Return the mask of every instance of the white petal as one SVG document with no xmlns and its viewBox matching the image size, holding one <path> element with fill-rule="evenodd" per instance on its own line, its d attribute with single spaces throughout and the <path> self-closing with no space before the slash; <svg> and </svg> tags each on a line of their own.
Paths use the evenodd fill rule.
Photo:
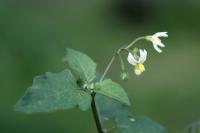
<svg viewBox="0 0 200 133">
<path fill-rule="evenodd" d="M 161 47 L 165 47 L 165 45 L 161 42 L 157 43 L 157 45 Z"/>
<path fill-rule="evenodd" d="M 167 32 L 158 32 L 153 35 L 155 37 L 168 37 L 168 36 Z"/>
<path fill-rule="evenodd" d="M 135 69 L 135 74 L 137 75 L 141 75 L 143 73 L 139 70 Z"/>
<path fill-rule="evenodd" d="M 158 52 L 161 53 L 162 51 L 158 46 L 157 44 L 153 44 L 154 49 Z"/>
<path fill-rule="evenodd" d="M 129 53 L 127 59 L 129 63 L 135 66 L 138 62 L 133 56 L 131 53 Z"/>
<path fill-rule="evenodd" d="M 140 54 L 139 63 L 144 63 L 146 61 L 147 55 L 147 51 L 145 49 L 143 50 L 140 49 L 139 52 L 140 50 Z"/>
</svg>

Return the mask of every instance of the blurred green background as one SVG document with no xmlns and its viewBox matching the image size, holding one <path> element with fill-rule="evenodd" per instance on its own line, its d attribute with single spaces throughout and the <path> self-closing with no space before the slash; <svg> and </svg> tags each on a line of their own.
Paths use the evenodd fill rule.
<svg viewBox="0 0 200 133">
<path fill-rule="evenodd" d="M 40 75 L 47 71 L 54 72 L 58 72 L 65 68 L 65 65 L 61 62 L 61 58 L 65 55 L 65 48 L 69 47 L 86 53 L 94 59 L 98 64 L 98 70 L 102 72 L 114 52 L 122 45 L 128 44 L 137 37 L 152 34 L 159 31 L 169 31 L 169 38 L 163 40 L 166 46 L 163 53 L 159 54 L 155 51 L 150 43 L 141 42 L 137 46 L 148 50 L 149 54 L 148 60 L 146 63 L 146 72 L 140 77 L 135 76 L 131 67 L 127 64 L 131 73 L 131 79 L 125 83 L 120 81 L 120 71 L 119 62 L 115 63 L 112 70 L 109 73 L 109 77 L 122 84 L 129 94 L 132 104 L 131 109 L 135 115 L 144 115 L 148 116 L 166 127 L 170 133 L 181 133 L 188 124 L 200 119 L 200 70 L 199 53 L 200 25 L 200 0 L 0 0 L 0 85 L 0 132 L 3 133 L 89 133 L 95 133 L 96 129 L 91 111 L 83 112 L 75 109 L 67 111 L 59 111 L 55 113 L 27 115 L 13 111 L 13 106 L 16 102 L 24 93 L 27 87 L 32 84 L 32 80 L 35 75 Z"/>
</svg>

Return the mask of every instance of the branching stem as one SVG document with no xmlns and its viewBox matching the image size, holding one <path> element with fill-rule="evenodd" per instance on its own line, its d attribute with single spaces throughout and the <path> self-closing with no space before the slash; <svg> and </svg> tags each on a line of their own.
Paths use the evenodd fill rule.
<svg viewBox="0 0 200 133">
<path fill-rule="evenodd" d="M 125 68 L 123 60 L 121 56 L 121 52 L 124 51 L 129 52 L 129 49 L 138 41 L 146 38 L 146 36 L 142 37 L 140 37 L 136 39 L 128 45 L 127 46 L 123 46 L 117 50 L 117 51 L 113 56 L 107 66 L 100 80 L 100 81 L 104 81 L 103 80 L 107 74 L 112 65 L 115 60 L 117 56 L 119 56 L 121 64 L 122 71 L 125 71 Z M 104 133 L 101 123 L 100 119 L 98 115 L 98 111 L 96 107 L 95 98 L 95 93 L 90 94 L 92 95 L 92 110 L 96 125 L 98 133 Z M 111 129 L 109 132 L 110 132 L 113 130 Z"/>
<path fill-rule="evenodd" d="M 141 37 L 137 38 L 128 45 L 125 47 L 123 46 L 117 50 L 118 51 L 114 54 L 106 68 L 100 80 L 101 81 L 104 79 L 112 65 L 116 58 L 116 56 L 119 56 L 120 57 L 122 69 L 125 69 L 123 62 L 123 61 L 120 54 L 122 51 L 126 51 L 129 52 L 129 50 L 134 44 L 140 40 L 145 39 L 146 39 L 146 36 Z"/>
</svg>

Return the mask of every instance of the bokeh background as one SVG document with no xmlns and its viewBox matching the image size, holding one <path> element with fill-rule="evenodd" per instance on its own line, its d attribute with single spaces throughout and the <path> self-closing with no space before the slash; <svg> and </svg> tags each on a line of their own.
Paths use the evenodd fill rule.
<svg viewBox="0 0 200 133">
<path fill-rule="evenodd" d="M 131 109 L 135 115 L 146 115 L 166 127 L 169 133 L 181 133 L 187 125 L 195 121 L 200 120 L 200 64 L 199 60 L 200 52 L 200 1 L 198 0 L 0 0 L 0 101 L 0 133 L 7 133 L 95 133 L 96 129 L 91 111 L 83 112 L 75 109 L 67 111 L 59 111 L 55 113 L 26 115 L 26 114 L 15 112 L 12 107 L 16 102 L 24 93 L 27 87 L 32 84 L 32 80 L 35 75 L 40 75 L 47 71 L 54 72 L 58 72 L 65 68 L 65 65 L 61 62 L 61 58 L 65 55 L 65 50 L 67 47 L 82 51 L 86 53 L 94 59 L 98 64 L 98 70 L 102 72 L 112 55 L 121 45 L 125 45 L 129 43 L 137 37 L 152 34 L 159 31 L 169 31 L 169 38 L 162 40 L 167 45 L 163 49 L 163 53 L 159 54 L 155 51 L 150 43 L 139 42 L 137 46 L 148 50 L 149 54 L 148 60 L 146 63 L 146 71 L 141 77 L 136 77 L 133 73 L 133 69 L 127 64 L 130 71 L 131 77 L 129 81 L 125 83 L 120 81 L 120 69 L 119 62 L 115 63 L 112 70 L 109 73 L 109 77 L 122 84 L 128 93 L 132 103 Z"/>
</svg>

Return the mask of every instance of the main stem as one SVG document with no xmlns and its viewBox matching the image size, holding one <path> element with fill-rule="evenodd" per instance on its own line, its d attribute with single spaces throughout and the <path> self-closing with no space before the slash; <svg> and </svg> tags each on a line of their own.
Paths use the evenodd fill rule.
<svg viewBox="0 0 200 133">
<path fill-rule="evenodd" d="M 98 114 L 97 107 L 96 109 L 95 96 L 97 94 L 93 93 L 92 96 L 92 103 L 91 103 L 93 115 L 95 120 L 96 125 L 98 133 L 104 133 L 103 129 L 102 128 L 100 120 Z"/>
</svg>

